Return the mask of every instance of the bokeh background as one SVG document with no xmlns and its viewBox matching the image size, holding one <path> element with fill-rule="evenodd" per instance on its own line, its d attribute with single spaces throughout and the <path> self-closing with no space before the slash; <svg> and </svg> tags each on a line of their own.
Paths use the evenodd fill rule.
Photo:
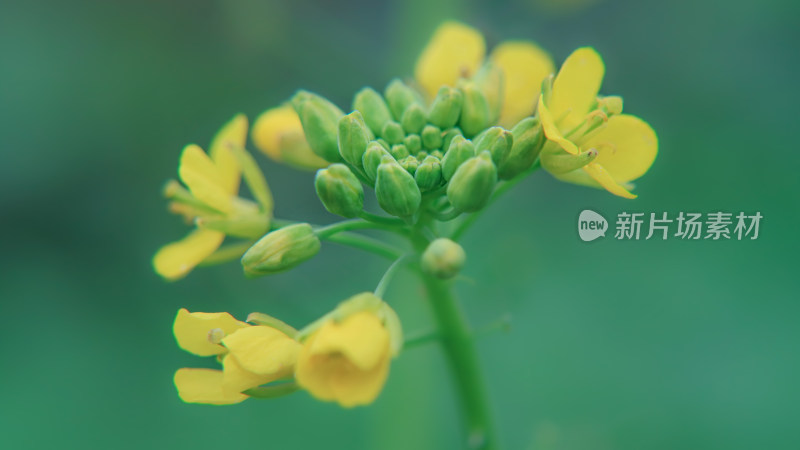
<svg viewBox="0 0 800 450">
<path fill-rule="evenodd" d="M 167 214 L 159 189 L 175 173 L 180 149 L 191 141 L 205 146 L 220 125 L 239 111 L 251 117 L 281 102 L 301 87 L 322 93 L 344 107 L 363 84 L 381 89 L 395 75 L 410 75 L 416 55 L 441 19 L 461 19 L 484 31 L 490 46 L 508 38 L 536 39 L 560 63 L 576 46 L 593 45 L 606 59 L 605 93 L 624 95 L 626 111 L 648 119 L 660 136 L 660 154 L 652 170 L 637 184 L 638 200 L 628 201 L 595 190 L 564 184 L 539 172 L 497 203 L 463 239 L 470 258 L 458 289 L 471 319 L 479 329 L 507 315 L 513 319 L 511 332 L 485 332 L 479 343 L 505 448 L 533 450 L 604 449 L 789 449 L 798 447 L 799 241 L 797 128 L 800 10 L 794 0 L 730 1 L 551 0 L 498 2 L 406 0 L 386 2 L 192 1 L 13 1 L 0 3 L 0 231 L 0 330 L 0 447 L 10 449 L 71 448 L 261 448 L 458 449 L 461 441 L 451 387 L 437 345 L 414 348 L 395 362 L 387 387 L 375 405 L 350 411 L 315 401 L 305 393 L 267 402 L 251 400 L 234 407 L 187 405 L 178 400 L 171 380 L 175 368 L 204 364 L 175 346 L 170 326 L 177 308 L 205 311 L 227 310 L 240 317 L 257 309 L 302 326 L 351 294 L 373 288 L 387 264 L 381 259 L 329 244 L 317 258 L 290 273 L 253 280 L 244 280 L 237 263 L 196 271 L 180 283 L 164 283 L 151 270 L 150 259 L 156 248 L 186 232 L 180 220 Z M 761 236 L 755 241 L 579 241 L 575 224 L 579 211 L 588 207 L 612 217 L 622 211 L 762 212 Z M 333 221 L 313 195 L 312 174 L 293 171 L 260 158 L 277 199 L 277 216 L 323 223 Z M 418 285 L 405 273 L 387 293 L 411 333 L 431 324 Z"/>
</svg>

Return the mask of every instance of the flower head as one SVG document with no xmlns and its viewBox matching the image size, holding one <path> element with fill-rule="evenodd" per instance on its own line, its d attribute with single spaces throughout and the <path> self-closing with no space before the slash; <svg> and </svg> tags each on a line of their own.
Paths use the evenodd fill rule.
<svg viewBox="0 0 800 450">
<path fill-rule="evenodd" d="M 275 381 L 291 377 L 300 347 L 298 343 L 286 333 L 288 326 L 275 327 L 263 325 L 251 325 L 237 320 L 227 313 L 192 313 L 182 308 L 177 314 L 173 327 L 175 338 L 182 349 L 199 356 L 216 356 L 223 366 L 222 370 L 191 368 L 181 368 L 176 373 L 174 379 L 180 398 L 187 403 L 228 404 L 239 403 L 249 397 L 244 392 Z"/>
<path fill-rule="evenodd" d="M 486 46 L 484 38 L 477 30 L 457 22 L 445 22 L 437 28 L 428 44 L 417 60 L 415 71 L 415 78 L 426 94 L 431 98 L 435 97 L 441 86 L 456 86 L 459 79 L 466 79 L 480 74 L 481 70 L 490 76 L 492 67 L 498 69 L 501 75 L 499 81 L 489 76 L 483 77 L 479 76 L 479 81 L 485 81 L 490 84 L 482 83 L 486 96 L 491 97 L 491 86 L 499 82 L 500 94 L 497 99 L 499 110 L 499 124 L 507 128 L 533 113 L 540 90 L 541 82 L 555 70 L 551 57 L 535 43 L 528 41 L 506 41 L 494 48 L 486 60 Z"/>
<path fill-rule="evenodd" d="M 638 117 L 621 113 L 621 100 L 617 97 L 597 98 L 605 68 L 602 60 L 597 52 L 590 48 L 580 48 L 569 56 L 552 82 L 552 90 L 539 98 L 538 111 L 545 135 L 549 142 L 542 151 L 542 166 L 560 179 L 579 184 L 601 187 L 616 195 L 627 198 L 635 198 L 626 185 L 647 172 L 656 157 L 658 145 L 656 134 L 649 125 Z"/>
<path fill-rule="evenodd" d="M 184 186 L 173 180 L 166 186 L 165 195 L 171 200 L 170 209 L 196 225 L 196 229 L 182 239 L 162 247 L 153 258 L 153 266 L 157 273 L 169 280 L 175 280 L 183 277 L 199 264 L 207 259 L 219 249 L 226 235 L 253 239 L 264 234 L 268 229 L 272 211 L 272 198 L 267 185 L 251 157 L 244 149 L 248 126 L 245 115 L 238 115 L 220 129 L 213 140 L 208 155 L 198 146 L 193 144 L 186 146 L 181 154 L 178 175 Z M 242 175 L 256 198 L 258 203 L 237 197 Z"/>
<path fill-rule="evenodd" d="M 297 361 L 295 376 L 298 384 L 320 400 L 335 401 L 345 408 L 372 403 L 380 393 L 387 379 L 391 358 L 397 354 L 402 343 L 402 338 L 399 321 L 393 310 L 371 293 L 362 293 L 344 302 L 330 314 L 309 327 L 310 333 L 304 342 Z"/>
</svg>

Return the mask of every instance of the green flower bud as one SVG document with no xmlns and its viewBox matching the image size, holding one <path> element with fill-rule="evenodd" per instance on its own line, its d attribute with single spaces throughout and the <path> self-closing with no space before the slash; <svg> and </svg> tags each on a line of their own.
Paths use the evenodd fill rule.
<svg viewBox="0 0 800 450">
<path fill-rule="evenodd" d="M 450 181 L 447 190 L 447 197 L 455 209 L 462 212 L 474 212 L 479 210 L 487 204 L 490 198 L 497 180 L 497 170 L 488 151 L 484 151 L 477 156 L 469 159 L 458 168 Z"/>
<path fill-rule="evenodd" d="M 444 155 L 441 163 L 442 165 L 442 175 L 445 180 L 450 180 L 455 173 L 459 166 L 471 158 L 475 156 L 475 151 L 473 143 L 462 136 L 455 136 L 452 140 L 450 147 Z"/>
<path fill-rule="evenodd" d="M 421 139 L 419 135 L 415 134 L 411 134 L 404 138 L 403 143 L 411 154 L 417 154 L 421 150 L 422 146 Z"/>
<path fill-rule="evenodd" d="M 496 166 L 500 166 L 507 158 L 511 150 L 513 143 L 513 137 L 512 133 L 500 127 L 491 127 L 479 135 L 474 141 L 476 153 L 480 154 L 483 151 L 489 151 Z"/>
<path fill-rule="evenodd" d="M 593 161 L 597 157 L 598 153 L 597 149 L 591 148 L 576 155 L 567 153 L 559 148 L 555 149 L 553 151 L 543 152 L 541 156 L 541 163 L 543 168 L 549 172 L 555 175 L 563 174 L 583 167 Z"/>
<path fill-rule="evenodd" d="M 441 129 L 433 125 L 426 125 L 423 129 L 421 135 L 421 139 L 423 148 L 430 150 L 441 148 L 442 144 L 442 134 Z"/>
<path fill-rule="evenodd" d="M 378 143 L 385 149 L 388 151 L 391 149 L 391 145 L 385 140 L 381 138 L 376 139 L 377 144 Z"/>
<path fill-rule="evenodd" d="M 392 148 L 390 152 L 393 157 L 398 161 L 407 157 L 411 154 L 410 153 L 405 145 L 402 144 L 392 145 Z"/>
<path fill-rule="evenodd" d="M 362 168 L 362 158 L 368 144 L 372 139 L 372 134 L 359 111 L 354 111 L 342 117 L 339 123 L 338 130 L 338 140 L 339 152 L 343 159 L 354 167 Z"/>
<path fill-rule="evenodd" d="M 390 156 L 384 156 L 378 169 L 375 191 L 379 205 L 388 213 L 399 217 L 408 217 L 413 215 L 419 207 L 421 202 L 421 193 L 412 175 L 407 172 L 401 165 Z"/>
<path fill-rule="evenodd" d="M 477 135 L 491 124 L 491 110 L 487 99 L 483 93 L 474 82 L 464 81 L 460 83 L 464 96 L 459 126 L 467 137 L 471 137 Z"/>
<path fill-rule="evenodd" d="M 409 156 L 398 161 L 401 166 L 408 172 L 413 175 L 414 175 L 419 165 L 419 160 L 414 156 Z"/>
<path fill-rule="evenodd" d="M 463 136 L 462 132 L 459 128 L 455 127 L 456 128 L 451 128 L 447 130 L 443 133 L 443 140 L 441 149 L 445 154 L 448 150 L 453 138 L 456 136 Z"/>
<path fill-rule="evenodd" d="M 455 88 L 447 86 L 442 86 L 439 90 L 436 97 L 432 103 L 428 117 L 429 122 L 437 126 L 442 129 L 450 128 L 454 126 L 458 121 L 464 99 L 462 92 Z"/>
<path fill-rule="evenodd" d="M 385 125 L 382 131 L 381 136 L 390 144 L 397 144 L 401 143 L 405 136 L 403 129 L 399 123 L 392 121 L 388 121 Z"/>
<path fill-rule="evenodd" d="M 364 193 L 360 182 L 347 166 L 337 163 L 318 171 L 315 178 L 315 187 L 318 196 L 327 210 L 334 214 L 349 218 L 356 217 L 363 210 Z"/>
<path fill-rule="evenodd" d="M 353 109 L 360 111 L 366 123 L 375 135 L 380 135 L 386 123 L 392 119 L 389 109 L 383 98 L 378 92 L 371 88 L 365 87 L 356 94 L 353 101 Z"/>
<path fill-rule="evenodd" d="M 441 163 L 439 159 L 433 156 L 426 156 L 415 171 L 415 180 L 421 191 L 426 191 L 431 190 L 440 186 L 442 182 L 442 178 Z"/>
<path fill-rule="evenodd" d="M 373 141 L 368 144 L 367 149 L 362 158 L 362 165 L 368 179 L 374 184 L 377 177 L 377 171 L 383 157 L 391 155 L 378 141 Z"/>
<path fill-rule="evenodd" d="M 424 159 L 428 156 L 428 152 L 426 151 L 419 151 L 416 156 L 419 161 L 420 159 L 420 161 Z"/>
<path fill-rule="evenodd" d="M 459 273 L 465 262 L 466 256 L 465 252 L 459 244 L 447 238 L 438 238 L 430 243 L 423 253 L 421 260 L 421 266 L 424 272 L 440 279 L 448 279 L 453 277 Z"/>
<path fill-rule="evenodd" d="M 489 106 L 490 116 L 489 123 L 496 123 L 500 116 L 503 104 L 504 78 L 502 70 L 494 64 L 487 62 L 480 69 L 473 78 L 473 80 L 486 98 Z"/>
<path fill-rule="evenodd" d="M 401 121 L 404 113 L 412 104 L 419 104 L 420 100 L 419 96 L 414 90 L 399 79 L 394 79 L 386 87 L 384 95 L 389 108 L 396 121 Z"/>
<path fill-rule="evenodd" d="M 337 138 L 339 121 L 344 114 L 338 107 L 323 97 L 310 92 L 301 90 L 294 95 L 291 102 L 300 119 L 308 143 L 314 153 L 331 163 L 341 161 Z"/>
<path fill-rule="evenodd" d="M 402 116 L 401 121 L 402 127 L 406 133 L 415 134 L 419 134 L 427 121 L 427 118 L 424 109 L 418 104 L 411 104 L 405 111 Z"/>
<path fill-rule="evenodd" d="M 268 233 L 258 241 L 243 255 L 241 262 L 247 276 L 255 276 L 271 274 L 287 270 L 294 267 L 316 255 L 320 248 L 320 242 L 310 225 L 305 223 L 288 226 Z"/>
<path fill-rule="evenodd" d="M 545 141 L 541 126 L 538 118 L 530 117 L 524 119 L 514 126 L 511 131 L 514 137 L 512 146 L 507 158 L 498 167 L 498 171 L 500 179 L 510 179 L 530 168 L 539 156 L 540 152 Z"/>
<path fill-rule="evenodd" d="M 434 157 L 440 161 L 444 158 L 444 153 L 440 150 L 437 149 L 430 152 L 430 156 Z"/>
</svg>

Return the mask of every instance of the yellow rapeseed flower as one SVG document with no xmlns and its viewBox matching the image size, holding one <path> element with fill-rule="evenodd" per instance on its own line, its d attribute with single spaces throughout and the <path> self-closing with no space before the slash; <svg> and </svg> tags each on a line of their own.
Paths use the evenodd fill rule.
<svg viewBox="0 0 800 450">
<path fill-rule="evenodd" d="M 252 189 L 258 197 L 260 205 L 237 197 L 243 171 L 241 160 L 234 152 L 244 149 L 248 127 L 247 117 L 238 114 L 218 132 L 211 144 L 208 155 L 199 146 L 192 144 L 185 147 L 180 158 L 179 177 L 187 189 L 174 181 L 167 186 L 166 195 L 172 200 L 171 209 L 197 224 L 197 228 L 182 239 L 162 247 L 153 258 L 154 270 L 169 281 L 182 278 L 219 248 L 227 234 L 242 237 L 257 238 L 267 231 L 271 214 L 271 196 L 265 182 L 260 183 L 259 189 Z M 244 174 L 247 180 L 248 175 L 256 175 L 247 170 Z"/>
<path fill-rule="evenodd" d="M 483 36 L 477 30 L 457 22 L 446 22 L 439 26 L 418 59 L 415 68 L 415 78 L 429 98 L 434 98 L 442 85 L 455 86 L 459 78 L 469 78 L 475 75 L 480 67 L 485 64 L 486 43 Z M 555 71 L 551 56 L 534 43 L 527 41 L 506 41 L 495 47 L 489 56 L 488 62 L 499 68 L 503 75 L 503 84 L 499 125 L 509 128 L 523 118 L 533 114 L 539 94 L 542 80 Z"/>
<path fill-rule="evenodd" d="M 300 348 L 300 344 L 283 332 L 269 326 L 253 326 L 237 320 L 227 313 L 192 313 L 182 308 L 177 314 L 173 327 L 175 338 L 181 348 L 199 356 L 216 356 L 221 361 L 223 370 L 188 368 L 179 369 L 175 374 L 174 381 L 181 399 L 188 403 L 227 404 L 239 403 L 249 397 L 242 392 L 292 375 Z"/>
<path fill-rule="evenodd" d="M 580 168 L 563 173 L 553 173 L 557 178 L 574 183 L 603 188 L 616 195 L 627 198 L 636 198 L 625 185 L 646 173 L 654 161 L 657 153 L 658 141 L 655 133 L 647 123 L 635 116 L 624 114 L 614 114 L 607 118 L 605 111 L 596 109 L 598 104 L 613 105 L 612 109 L 621 110 L 621 101 L 615 97 L 606 102 L 597 97 L 605 69 L 600 55 L 592 48 L 580 48 L 572 53 L 566 60 L 552 83 L 552 92 L 539 98 L 538 112 L 545 135 L 552 144 L 546 145 L 542 153 L 543 167 L 548 168 L 546 159 L 558 152 L 570 155 L 586 155 L 592 161 Z M 589 121 L 604 122 L 588 126 Z"/>
<path fill-rule="evenodd" d="M 257 148 L 272 159 L 301 169 L 314 170 L 326 167 L 331 164 L 314 153 L 306 140 L 300 119 L 291 104 L 287 103 L 278 107 L 266 110 L 255 120 L 251 133 L 252 138 Z"/>
<path fill-rule="evenodd" d="M 364 310 L 353 314 L 337 322 L 332 318 L 326 321 L 312 334 L 305 341 L 298 358 L 295 374 L 298 384 L 320 400 L 337 402 L 344 407 L 351 407 L 368 404 L 374 401 L 381 391 L 387 379 L 392 352 L 390 333 L 379 316 L 375 311 Z"/>
</svg>

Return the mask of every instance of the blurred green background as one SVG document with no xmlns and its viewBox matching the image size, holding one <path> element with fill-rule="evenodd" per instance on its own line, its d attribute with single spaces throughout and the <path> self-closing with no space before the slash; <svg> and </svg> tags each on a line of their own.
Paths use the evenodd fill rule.
<svg viewBox="0 0 800 450">
<path fill-rule="evenodd" d="M 511 332 L 488 334 L 479 343 L 504 444 L 510 449 L 798 449 L 799 312 L 798 153 L 793 137 L 797 128 L 800 9 L 795 1 L 588 1 L 434 2 L 422 0 L 340 2 L 138 1 L 4 2 L 0 5 L 0 202 L 2 237 L 0 284 L 3 362 L 0 377 L 0 448 L 260 448 L 435 449 L 458 448 L 461 440 L 449 382 L 436 344 L 407 351 L 394 364 L 386 389 L 374 405 L 352 411 L 317 402 L 305 393 L 269 402 L 250 400 L 233 408 L 181 404 L 171 383 L 174 369 L 205 363 L 175 346 L 170 326 L 178 307 L 201 311 L 268 312 L 300 327 L 349 295 L 373 288 L 386 266 L 384 260 L 330 244 L 317 258 L 290 273 L 245 281 L 237 264 L 198 270 L 179 283 L 166 284 L 151 271 L 150 259 L 157 247 L 184 234 L 185 226 L 167 213 L 159 189 L 175 173 L 180 149 L 190 141 L 206 146 L 216 129 L 236 112 L 254 115 L 285 100 L 300 86 L 323 94 L 345 107 L 361 85 L 381 88 L 395 75 L 410 75 L 416 55 L 442 18 L 459 18 L 484 31 L 490 46 L 508 38 L 536 39 L 559 63 L 577 46 L 592 45 L 604 56 L 608 70 L 603 92 L 625 96 L 625 109 L 648 120 L 660 135 L 660 154 L 652 170 L 638 184 L 639 199 L 630 202 L 599 191 L 561 183 L 539 172 L 495 205 L 463 239 L 470 258 L 458 291 L 476 328 L 507 314 L 514 320 Z M 575 221 L 585 207 L 613 217 L 620 211 L 762 212 L 761 236 L 755 241 L 579 241 Z M 333 221 L 314 196 L 312 174 L 296 172 L 260 158 L 277 199 L 277 216 L 323 223 Z M 387 293 L 411 333 L 430 324 L 420 288 L 407 273 Z"/>
</svg>

